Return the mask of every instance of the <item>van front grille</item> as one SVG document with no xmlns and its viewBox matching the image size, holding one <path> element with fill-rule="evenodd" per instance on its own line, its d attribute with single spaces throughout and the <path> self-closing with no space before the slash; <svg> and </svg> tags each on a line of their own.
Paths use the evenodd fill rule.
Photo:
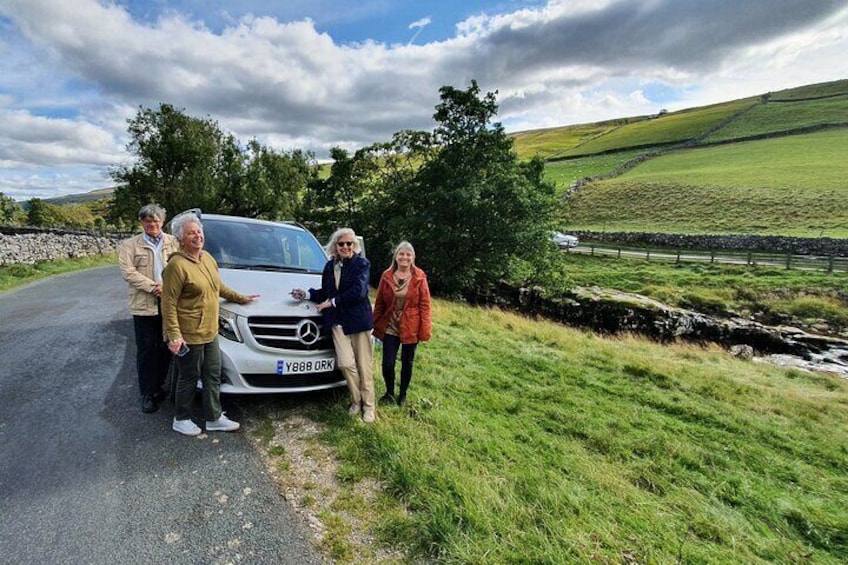
<svg viewBox="0 0 848 565">
<path fill-rule="evenodd" d="M 312 351 L 333 349 L 332 339 L 322 326 L 320 318 L 254 316 L 248 318 L 248 327 L 254 339 L 262 346 L 282 350 Z M 301 325 L 301 333 L 308 337 L 311 331 L 314 336 L 314 331 L 318 331 L 318 339 L 313 344 L 305 343 L 298 336 L 298 329 Z M 310 324 L 309 332 L 302 324 Z"/>
</svg>

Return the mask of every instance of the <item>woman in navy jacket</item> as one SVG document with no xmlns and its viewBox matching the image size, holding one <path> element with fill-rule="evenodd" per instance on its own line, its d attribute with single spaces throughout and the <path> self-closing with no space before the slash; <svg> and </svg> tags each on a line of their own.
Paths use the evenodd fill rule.
<svg viewBox="0 0 848 565">
<path fill-rule="evenodd" d="M 301 300 L 307 299 L 317 303 L 317 310 L 322 312 L 324 323 L 332 335 L 339 368 L 345 376 L 351 398 L 349 411 L 353 416 L 362 413 L 363 422 L 373 423 L 376 418 L 372 363 L 373 352 L 370 332 L 373 327 L 372 307 L 369 299 L 370 277 L 370 262 L 360 255 L 360 244 L 353 229 L 341 228 L 332 234 L 326 249 L 331 258 L 323 268 L 321 289 L 292 289 L 292 297 Z"/>
</svg>

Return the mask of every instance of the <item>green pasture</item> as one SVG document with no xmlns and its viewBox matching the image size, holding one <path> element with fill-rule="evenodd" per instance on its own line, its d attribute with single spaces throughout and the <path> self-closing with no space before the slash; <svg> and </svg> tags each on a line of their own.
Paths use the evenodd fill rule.
<svg viewBox="0 0 848 565">
<path fill-rule="evenodd" d="M 574 181 L 584 178 L 597 176 L 611 173 L 632 159 L 644 153 L 646 150 L 631 150 L 612 153 L 552 161 L 545 163 L 545 176 L 546 180 L 555 184 L 559 193 L 564 192 Z"/>
<path fill-rule="evenodd" d="M 819 98 L 840 95 L 848 94 L 848 80 L 838 80 L 824 83 L 820 83 L 782 90 L 771 94 L 770 100 L 793 100 Z"/>
<path fill-rule="evenodd" d="M 757 103 L 759 99 L 743 99 L 736 101 L 675 112 L 662 115 L 650 120 L 644 120 L 622 126 L 601 136 L 592 139 L 565 152 L 567 156 L 586 155 L 636 147 L 678 143 L 703 135 L 729 117 Z"/>
<path fill-rule="evenodd" d="M 344 510 L 374 517 L 368 502 L 355 503 L 358 482 L 371 478 L 379 480 L 390 500 L 381 499 L 373 533 L 383 544 L 406 547 L 413 555 L 443 563 L 703 563 L 730 564 L 803 563 L 838 564 L 848 560 L 848 450 L 848 382 L 842 379 L 737 360 L 720 350 L 682 345 L 664 346 L 633 338 L 612 339 L 506 313 L 435 300 L 433 341 L 419 346 L 415 373 L 407 407 L 381 407 L 376 425 L 366 426 L 347 415 L 343 399 L 314 407 L 312 416 L 328 425 L 323 439 L 333 444 L 342 463 L 337 473 L 352 501 Z M 351 555 L 336 544 L 337 556 Z"/>
<path fill-rule="evenodd" d="M 744 114 L 744 118 L 731 122 L 703 140 L 704 143 L 708 143 L 771 133 L 788 132 L 798 128 L 828 125 L 841 125 L 848 126 L 848 94 L 838 97 L 812 101 L 769 103 L 761 104 Z"/>
<path fill-rule="evenodd" d="M 546 160 L 560 157 L 570 150 L 589 140 L 614 130 L 619 125 L 613 121 L 596 123 L 521 132 L 510 135 L 515 141 L 516 152 L 520 160 L 528 160 L 534 156 L 538 156 Z"/>
<path fill-rule="evenodd" d="M 807 134 L 710 147 L 675 151 L 647 161 L 618 177 L 585 186 L 563 204 L 562 221 L 571 230 L 664 232 L 669 233 L 748 233 L 789 235 L 805 237 L 848 237 L 848 128 Z"/>
</svg>

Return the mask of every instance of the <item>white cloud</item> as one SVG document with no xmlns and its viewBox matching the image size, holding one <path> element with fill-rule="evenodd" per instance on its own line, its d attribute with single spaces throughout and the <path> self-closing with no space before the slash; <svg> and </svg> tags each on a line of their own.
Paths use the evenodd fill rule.
<svg viewBox="0 0 848 565">
<path fill-rule="evenodd" d="M 32 0 L 21 2 L 0 1 L 0 27 L 5 33 L 0 69 L 0 170 L 0 191 L 9 185 L 8 171 L 90 166 L 93 170 L 129 158 L 123 151 L 126 121 L 140 106 L 155 107 L 166 101 L 194 116 L 213 118 L 243 141 L 252 137 L 281 149 L 303 148 L 324 156 L 333 144 L 351 148 L 383 140 L 401 129 L 429 129 L 441 85 L 464 87 L 474 78 L 485 91 L 499 91 L 500 120 L 511 130 L 545 127 L 656 112 L 660 106 L 646 94 L 645 84 L 665 84 L 677 97 L 661 101 L 669 110 L 722 101 L 811 82 L 844 78 L 844 54 L 848 49 L 848 12 L 834 8 L 845 3 L 743 0 L 555 0 L 538 9 L 522 9 L 509 14 L 477 15 L 457 24 L 454 38 L 417 45 L 412 43 L 432 22 L 430 16 L 413 21 L 407 28 L 416 32 L 407 45 L 389 45 L 368 40 L 340 44 L 307 18 L 284 22 L 261 14 L 225 19 L 217 30 L 173 11 L 154 21 L 136 22 L 121 6 L 89 0 Z M 23 174 L 14 183 L 25 183 Z"/>
</svg>

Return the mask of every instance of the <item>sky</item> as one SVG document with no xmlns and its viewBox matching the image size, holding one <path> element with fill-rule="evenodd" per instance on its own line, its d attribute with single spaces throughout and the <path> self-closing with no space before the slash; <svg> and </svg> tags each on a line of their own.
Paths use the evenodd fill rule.
<svg viewBox="0 0 848 565">
<path fill-rule="evenodd" d="M 440 86 L 465 89 L 476 79 L 483 93 L 497 91 L 498 121 L 510 132 L 679 110 L 814 83 L 848 78 L 848 0 L 179 0 L 0 0 L 0 191 L 18 201 L 88 192 L 113 186 L 109 169 L 134 162 L 128 146 L 127 123 L 141 109 L 170 104 L 192 117 L 212 119 L 243 143 L 253 139 L 280 151 L 306 150 L 325 160 L 333 146 L 354 150 L 391 139 L 392 134 L 405 129 L 432 130 Z"/>
</svg>

